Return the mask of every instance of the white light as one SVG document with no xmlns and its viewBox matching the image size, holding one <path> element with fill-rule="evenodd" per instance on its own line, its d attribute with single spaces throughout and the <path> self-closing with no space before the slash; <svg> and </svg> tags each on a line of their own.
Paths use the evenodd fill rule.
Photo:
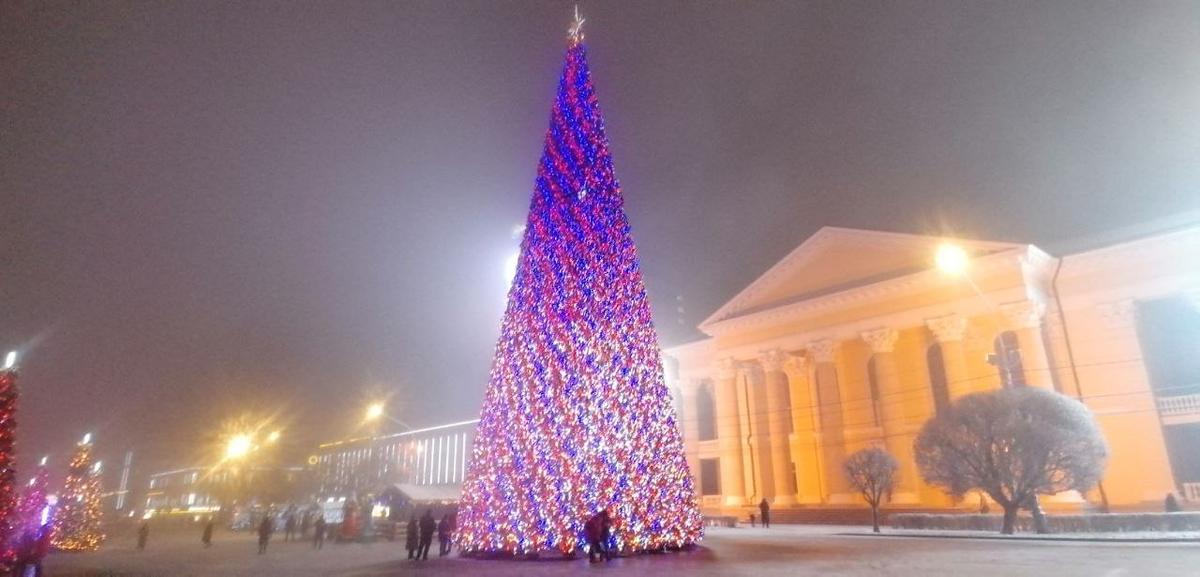
<svg viewBox="0 0 1200 577">
<path fill-rule="evenodd" d="M 82 440 L 81 444 L 86 445 L 91 443 L 92 435 L 90 432 L 85 434 Z"/>
<path fill-rule="evenodd" d="M 5 362 L 4 369 L 7 370 L 12 368 L 15 366 L 17 357 L 17 351 L 14 350 L 7 353 L 5 358 Z"/>
<path fill-rule="evenodd" d="M 46 466 L 48 462 L 48 456 L 43 456 L 39 462 L 39 466 Z"/>
<path fill-rule="evenodd" d="M 102 469 L 102 461 L 97 461 L 94 465 L 93 469 L 94 473 L 99 473 Z"/>
<path fill-rule="evenodd" d="M 969 265 L 969 258 L 965 250 L 959 246 L 952 244 L 944 244 L 938 247 L 935 258 L 936 266 L 942 271 L 948 274 L 955 275 L 961 275 L 965 272 Z"/>
<path fill-rule="evenodd" d="M 506 283 L 511 285 L 516 276 L 520 253 L 518 252 L 514 252 L 504 261 L 504 271 Z"/>
</svg>

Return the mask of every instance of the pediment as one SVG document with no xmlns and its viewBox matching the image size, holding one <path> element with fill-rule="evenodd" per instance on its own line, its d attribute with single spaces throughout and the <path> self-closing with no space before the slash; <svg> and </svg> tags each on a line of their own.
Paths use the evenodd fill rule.
<svg viewBox="0 0 1200 577">
<path fill-rule="evenodd" d="M 936 249 L 948 239 L 942 237 L 831 227 L 824 227 L 817 232 L 709 317 L 701 324 L 701 328 L 714 323 L 915 273 L 931 268 Z M 1023 246 L 1015 243 L 995 242 L 954 239 L 955 243 L 962 247 L 974 258 Z"/>
</svg>

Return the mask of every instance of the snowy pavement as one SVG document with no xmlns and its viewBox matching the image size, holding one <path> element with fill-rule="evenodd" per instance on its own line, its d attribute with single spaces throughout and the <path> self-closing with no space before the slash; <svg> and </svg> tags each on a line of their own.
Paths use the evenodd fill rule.
<svg viewBox="0 0 1200 577">
<path fill-rule="evenodd" d="M 1200 543 L 1090 543 L 884 537 L 845 535 L 847 527 L 782 526 L 770 528 L 710 529 L 702 547 L 688 552 L 617 559 L 607 564 L 588 565 L 586 559 L 525 562 L 472 560 L 450 557 L 420 562 L 407 561 L 401 543 L 331 544 L 317 552 L 304 543 L 273 542 L 267 554 L 258 556 L 252 535 L 218 534 L 212 549 L 201 549 L 197 535 L 152 535 L 147 551 L 135 552 L 132 538 L 113 539 L 100 552 L 81 554 L 54 554 L 45 564 L 49 577 L 310 577 L 382 577 L 394 575 L 449 575 L 532 576 L 573 575 L 596 571 L 632 576 L 674 577 L 678 575 L 768 577 L 795 576 L 954 576 L 987 577 L 1053 574 L 1057 577 L 1170 577 L 1200 574 Z"/>
</svg>

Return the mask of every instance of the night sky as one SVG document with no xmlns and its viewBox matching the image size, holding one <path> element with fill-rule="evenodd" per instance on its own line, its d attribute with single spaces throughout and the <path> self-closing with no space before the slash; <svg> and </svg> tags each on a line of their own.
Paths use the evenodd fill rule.
<svg viewBox="0 0 1200 577">
<path fill-rule="evenodd" d="M 319 442 L 354 434 L 366 400 L 390 394 L 393 414 L 416 426 L 476 417 L 507 289 L 503 263 L 516 248 L 511 229 L 523 222 L 566 41 L 570 2 L 438 2 L 2 2 L 0 18 L 0 348 L 23 350 L 19 448 L 24 464 L 47 452 L 60 460 L 84 431 L 95 431 L 100 454 L 109 460 L 132 448 L 144 469 L 191 465 L 227 418 L 247 413 L 275 416 L 297 461 Z M 693 326 L 823 225 L 1032 242 L 1053 250 L 1200 210 L 1200 2 L 583 2 L 592 69 L 662 339 L 668 346 L 697 337 Z"/>
</svg>

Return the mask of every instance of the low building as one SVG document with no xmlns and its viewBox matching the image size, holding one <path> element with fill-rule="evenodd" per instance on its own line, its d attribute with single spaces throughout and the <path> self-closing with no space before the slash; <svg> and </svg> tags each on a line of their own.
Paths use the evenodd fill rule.
<svg viewBox="0 0 1200 577">
<path fill-rule="evenodd" d="M 400 433 L 352 439 L 320 445 L 317 453 L 310 460 L 316 471 L 320 486 L 319 493 L 323 498 L 342 497 L 352 494 L 377 493 L 393 485 L 423 486 L 444 485 L 450 487 L 455 495 L 463 480 L 476 429 L 477 419 L 412 430 Z"/>
<path fill-rule="evenodd" d="M 149 479 L 146 495 L 145 511 L 151 515 L 175 512 L 189 513 L 209 513 L 217 510 L 221 507 L 218 499 L 211 493 L 211 488 L 206 482 L 208 469 L 204 467 L 191 467 L 152 474 Z"/>
<path fill-rule="evenodd" d="M 282 504 L 307 500 L 312 494 L 312 472 L 305 467 L 295 466 L 271 467 L 262 466 L 239 469 L 204 467 L 191 467 L 151 474 L 146 494 L 145 510 L 148 515 L 178 515 L 210 513 L 232 504 L 253 501 L 263 504 Z"/>
<path fill-rule="evenodd" d="M 1079 399 L 1094 411 L 1112 452 L 1101 492 L 1050 498 L 1050 507 L 1081 507 L 1106 501 L 1114 509 L 1160 509 L 1168 491 L 1200 500 L 1200 255 L 1200 227 L 1189 227 L 1057 257 L 1029 244 L 955 240 L 970 258 L 967 276 L 948 275 L 934 266 L 934 253 L 946 242 L 943 238 L 837 228 L 820 230 L 699 325 L 708 338 L 665 351 L 669 383 L 678 405 L 688 460 L 707 514 L 742 513 L 765 497 L 777 510 L 842 507 L 860 504 L 841 471 L 846 455 L 870 445 L 882 446 L 898 458 L 901 466 L 892 505 L 916 508 L 975 507 L 978 501 L 958 504 L 920 478 L 913 456 L 913 441 L 923 423 L 965 394 L 1008 386 L 1045 387 Z"/>
</svg>

